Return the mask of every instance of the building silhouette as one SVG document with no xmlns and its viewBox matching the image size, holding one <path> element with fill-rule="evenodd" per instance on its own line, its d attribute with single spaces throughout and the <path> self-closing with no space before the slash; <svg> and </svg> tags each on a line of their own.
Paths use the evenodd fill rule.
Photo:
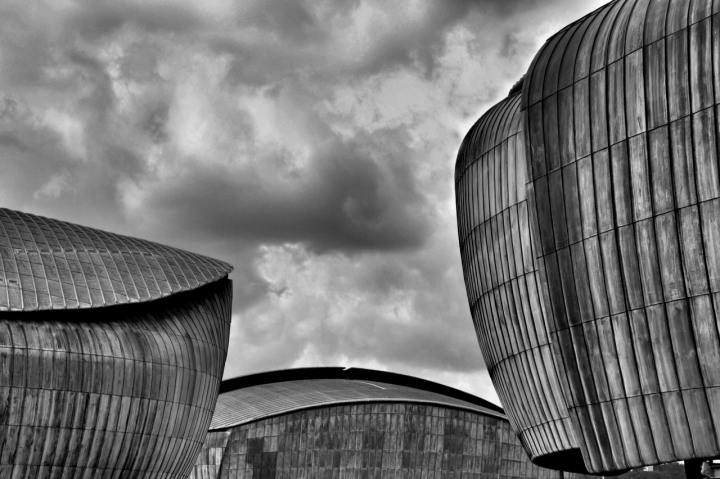
<svg viewBox="0 0 720 479">
<path fill-rule="evenodd" d="M 425 380 L 387 372 L 350 368 L 309 368 L 268 372 L 223 381 L 217 406 L 205 443 L 190 477 L 194 479 L 325 479 L 448 478 L 560 478 L 562 473 L 539 467 L 528 461 L 501 408 L 469 394 Z"/>
<path fill-rule="evenodd" d="M 565 459 L 574 455 L 592 473 L 603 473 L 673 461 L 720 456 L 720 337 L 718 333 L 720 275 L 720 177 L 718 173 L 718 102 L 720 98 L 719 2 L 683 0 L 620 0 L 611 2 L 558 32 L 543 45 L 526 73 L 519 100 L 514 95 L 487 113 L 466 137 L 458 157 L 456 176 L 459 235 L 469 301 L 483 352 L 512 423 L 534 463 L 567 470 Z M 525 166 L 522 176 L 517 166 L 524 154 Z M 554 434 L 539 433 L 538 423 Z"/>
<path fill-rule="evenodd" d="M 158 244 L 7 209 L 0 209 L 0 432 L 0 477 L 118 477 L 187 478 L 212 416 L 226 356 L 229 333 L 232 288 L 227 276 L 232 267 L 219 261 Z"/>
</svg>

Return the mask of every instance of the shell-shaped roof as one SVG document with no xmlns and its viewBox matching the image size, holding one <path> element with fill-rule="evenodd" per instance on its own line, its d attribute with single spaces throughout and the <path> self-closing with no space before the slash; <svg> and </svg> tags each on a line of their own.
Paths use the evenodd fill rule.
<svg viewBox="0 0 720 479">
<path fill-rule="evenodd" d="M 189 291 L 227 276 L 232 269 L 229 264 L 207 257 L 151 242 L 0 207 L 0 311 L 21 311 L 90 308 L 149 301 L 185 291 Z"/>
<path fill-rule="evenodd" d="M 493 106 L 484 114 L 480 118 L 469 131 L 464 138 L 457 157 L 455 169 L 455 179 L 457 183 L 470 164 L 476 161 L 480 157 L 500 145 L 513 135 L 519 132 L 523 117 L 517 113 L 521 99 L 519 92 L 512 92 L 505 101 L 500 102 Z M 522 78 L 518 83 L 523 82 Z"/>
<path fill-rule="evenodd" d="M 720 377 L 710 379 L 717 371 L 719 345 L 714 307 L 719 281 L 720 249 L 717 232 L 720 219 L 720 177 L 718 173 L 717 135 L 720 74 L 718 57 L 720 8 L 719 0 L 613 0 L 551 37 L 539 51 L 527 73 L 522 95 L 528 160 L 528 208 L 533 225 L 535 259 L 546 289 L 547 319 L 552 355 L 563 388 L 555 390 L 564 397 L 587 470 L 595 474 L 720 454 L 719 423 L 705 420 L 718 404 L 713 394 Z M 665 391 L 673 391 L 678 400 L 668 398 Z"/>
<path fill-rule="evenodd" d="M 271 372 L 227 380 L 222 383 L 210 430 L 222 430 L 264 418 L 310 408 L 352 403 L 379 402 L 404 402 L 430 404 L 461 409 L 505 419 L 506 417 L 498 406 L 466 393 L 428 381 L 397 374 L 364 369 L 322 368 L 307 368 Z"/>
<path fill-rule="evenodd" d="M 559 392 L 565 379 L 557 374 L 548 327 L 552 310 L 546 299 L 547 287 L 535 261 L 533 244 L 537 228 L 528 212 L 529 208 L 526 196 L 526 131 L 520 108 L 520 92 L 509 96 L 487 111 L 468 133 L 458 153 L 456 176 L 456 200 L 458 233 L 467 295 L 474 326 L 488 371 L 506 411 L 512 427 L 535 464 L 562 463 L 565 471 L 585 472 L 584 466 L 565 399 Z"/>
</svg>

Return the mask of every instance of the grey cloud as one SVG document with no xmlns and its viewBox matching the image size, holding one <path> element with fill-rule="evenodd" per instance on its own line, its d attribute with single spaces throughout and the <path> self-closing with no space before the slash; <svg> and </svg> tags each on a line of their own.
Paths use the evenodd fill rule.
<svg viewBox="0 0 720 479">
<path fill-rule="evenodd" d="M 0 133 L 0 146 L 4 148 L 13 148 L 21 152 L 25 152 L 28 150 L 28 146 L 19 139 L 13 132 L 4 131 Z"/>
<path fill-rule="evenodd" d="M 118 216 L 112 207 L 114 201 L 115 181 L 108 182 L 103 178 L 108 173 L 92 164 L 82 164 L 67 155 L 61 145 L 62 140 L 55 132 L 38 124 L 26 106 L 19 102 L 12 113 L 6 113 L 0 117 L 0 156 L 2 160 L 2 175 L 0 175 L 0 205 L 7 207 L 69 219 L 85 224 L 95 222 L 94 226 L 110 228 L 112 224 L 118 222 Z M 59 202 L 54 199 L 45 201 L 42 195 L 34 195 L 57 175 L 61 175 L 74 185 L 82 195 L 78 197 L 72 191 Z M 37 207 L 46 203 L 50 208 L 44 210 Z"/>
<path fill-rule="evenodd" d="M 234 283 L 234 294 L 233 299 L 235 312 L 241 313 L 264 299 L 267 294 L 271 291 L 271 285 L 259 275 L 253 263 L 255 259 L 256 252 L 250 248 L 236 255 L 237 260 L 233 262 L 235 268 L 232 274 L 232 278 Z M 233 249 L 237 249 L 238 245 L 236 244 Z"/>
<path fill-rule="evenodd" d="M 163 80 L 157 72 L 158 61 L 163 57 L 164 53 L 161 46 L 151 41 L 139 41 L 129 46 L 124 52 L 120 67 L 122 77 L 128 80 L 140 82 L 155 82 Z"/>
<path fill-rule="evenodd" d="M 20 83 L 30 86 L 42 83 L 45 77 L 43 69 L 48 65 L 53 63 L 52 55 L 54 49 L 49 38 L 49 34 L 46 30 L 36 28 L 32 19 L 8 6 L 0 7 L 0 51 L 2 55 L 2 69 L 0 69 L 0 77 L 11 84 Z"/>
<path fill-rule="evenodd" d="M 140 125 L 141 130 L 145 132 L 150 137 L 154 143 L 164 143 L 168 138 L 168 133 L 166 127 L 168 116 L 169 105 L 165 104 L 160 104 L 155 108 L 147 112 L 143 120 Z"/>
<path fill-rule="evenodd" d="M 582 6 L 571 0 L 555 0 L 544 2 L 536 2 L 529 0 L 436 0 L 430 3 L 422 22 L 385 31 L 369 32 L 371 37 L 362 56 L 354 58 L 350 52 L 341 59 L 333 58 L 332 51 L 336 39 L 331 36 L 323 22 L 319 22 L 309 13 L 311 9 L 300 2 L 292 2 L 292 6 L 278 1 L 256 3 L 252 14 L 239 19 L 240 25 L 256 25 L 259 19 L 264 28 L 258 33 L 265 40 L 253 43 L 222 35 L 212 35 L 210 45 L 216 50 L 233 56 L 233 63 L 227 77 L 231 84 L 243 84 L 254 87 L 276 84 L 301 72 L 321 82 L 335 82 L 342 78 L 352 81 L 356 76 L 365 77 L 409 66 L 419 67 L 427 79 L 433 77 L 438 67 L 438 58 L 445 46 L 446 34 L 450 29 L 463 22 L 470 29 L 490 33 L 483 36 L 483 49 L 495 50 L 508 57 L 521 53 L 532 55 L 531 51 L 518 51 L 517 34 L 527 26 L 527 19 L 537 24 L 563 9 L 578 10 L 578 15 L 583 12 Z M 346 19 L 363 1 L 334 2 L 335 15 Z M 391 14 L 403 15 L 399 9 Z M 533 45 L 522 45 L 529 49 Z"/>
<path fill-rule="evenodd" d="M 242 24 L 249 23 L 259 28 L 272 30 L 293 41 L 299 40 L 304 41 L 315 38 L 322 33 L 322 26 L 318 24 L 306 5 L 301 1 L 286 2 L 282 0 L 264 0 L 255 3 L 249 12 L 242 12 L 237 20 Z"/>
<path fill-rule="evenodd" d="M 328 357 L 337 356 L 339 352 L 364 361 L 375 359 L 390 363 L 410 365 L 431 369 L 439 368 L 456 371 L 474 371 L 482 368 L 482 361 L 471 325 L 464 321 L 452 321 L 445 315 L 426 318 L 413 318 L 413 323 L 402 326 L 395 325 L 375 316 L 358 316 L 352 320 L 342 332 L 336 331 L 336 337 L 317 342 L 326 348 L 325 353 Z M 336 343 L 334 348 L 328 346 Z"/>
<path fill-rule="evenodd" d="M 349 271 L 338 270 L 339 266 L 331 267 L 327 274 L 334 277 L 353 305 L 351 310 L 344 308 L 331 314 L 334 307 L 315 302 L 316 288 L 325 288 L 324 282 L 310 287 L 294 280 L 289 284 L 280 284 L 285 300 L 269 310 L 241 313 L 234 327 L 235 335 L 233 342 L 239 351 L 245 351 L 243 358 L 251 362 L 249 369 L 271 369 L 294 363 L 301 359 L 310 345 L 327 364 L 337 363 L 345 357 L 354 365 L 377 362 L 391 366 L 395 370 L 414 368 L 472 373 L 482 370 L 483 364 L 471 322 L 466 317 L 467 305 L 460 271 L 449 266 L 458 254 L 447 250 L 446 240 L 433 242 L 422 254 L 412 257 L 359 255 L 344 267 Z M 327 301 L 344 303 L 343 293 L 333 289 Z M 387 306 L 398 300 L 396 307 L 402 309 L 398 318 Z M 298 257 L 293 261 L 302 266 L 308 257 Z M 402 316 L 409 311 L 413 314 L 409 319 Z M 355 303 L 351 298 L 363 298 Z"/>
<path fill-rule="evenodd" d="M 219 169 L 214 171 L 198 168 L 174 182 L 157 185 L 146 207 L 173 227 L 187 230 L 191 227 L 211 235 L 271 243 L 298 242 L 317 252 L 332 250 L 394 250 L 421 246 L 427 233 L 428 205 L 416 188 L 412 178 L 411 151 L 403 146 L 407 140 L 401 130 L 376 131 L 371 135 L 359 135 L 348 142 L 335 138 L 317 152 L 310 162 L 310 167 L 295 173 L 295 181 L 289 182 L 280 177 L 268 184 L 259 179 L 252 170 Z"/>
<path fill-rule="evenodd" d="M 244 85 L 254 87 L 261 87 L 281 81 L 291 73 L 300 60 L 289 52 L 279 52 L 274 48 L 262 45 L 256 46 L 246 46 L 224 39 L 215 39 L 210 43 L 217 53 L 232 55 L 231 65 L 226 76 L 226 80 L 231 86 Z"/>
<path fill-rule="evenodd" d="M 110 144 L 101 145 L 103 150 L 100 154 L 106 167 L 116 175 L 121 175 L 138 180 L 149 175 L 146 162 L 128 147 L 122 145 Z"/>
<path fill-rule="evenodd" d="M 68 27 L 90 40 L 96 40 L 100 38 L 110 36 L 126 25 L 132 25 L 146 32 L 159 33 L 167 32 L 180 33 L 192 31 L 201 27 L 204 23 L 199 13 L 177 2 L 136 2 L 105 0 L 86 0 L 79 3 L 70 17 Z"/>
<path fill-rule="evenodd" d="M 370 75 L 381 71 L 415 63 L 421 67 L 427 77 L 431 77 L 438 66 L 437 59 L 443 48 L 447 31 L 466 19 L 473 12 L 480 14 L 484 21 L 477 27 L 485 28 L 489 25 L 510 16 L 512 12 L 521 9 L 527 10 L 538 7 L 538 3 L 525 0 L 435 0 L 430 6 L 425 23 L 414 25 L 412 29 L 394 31 L 384 38 L 379 38 L 371 55 L 358 69 L 358 73 Z M 512 28 L 512 24 L 505 27 Z"/>
<path fill-rule="evenodd" d="M 68 52 L 67 58 L 70 64 L 76 67 L 76 77 L 75 90 L 85 90 L 81 94 L 78 104 L 91 114 L 95 127 L 98 121 L 104 122 L 107 116 L 113 109 L 115 102 L 115 96 L 107 70 L 107 65 L 93 56 L 76 50 Z"/>
</svg>

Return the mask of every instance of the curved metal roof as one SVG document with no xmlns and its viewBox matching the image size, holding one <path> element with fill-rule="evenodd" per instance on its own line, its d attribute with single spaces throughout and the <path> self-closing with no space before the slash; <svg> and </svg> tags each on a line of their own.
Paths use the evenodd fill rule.
<svg viewBox="0 0 720 479">
<path fill-rule="evenodd" d="M 21 212 L 0 208 L 0 311 L 23 311 L 57 309 L 93 308 L 125 303 L 139 303 L 194 289 L 227 276 L 232 269 L 227 263 L 164 245 Z"/>
<path fill-rule="evenodd" d="M 355 403 L 378 402 L 406 402 L 435 405 L 461 409 L 505 419 L 502 408 L 480 398 L 447 386 L 413 377 L 388 372 L 357 368 L 303 368 L 266 372 L 223 381 L 211 424 L 210 430 L 222 430 L 268 417 L 311 408 Z"/>
</svg>

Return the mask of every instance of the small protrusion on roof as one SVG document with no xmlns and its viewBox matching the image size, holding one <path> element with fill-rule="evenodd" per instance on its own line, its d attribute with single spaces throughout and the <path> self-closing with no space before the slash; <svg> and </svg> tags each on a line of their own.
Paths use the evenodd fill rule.
<svg viewBox="0 0 720 479">
<path fill-rule="evenodd" d="M 521 91 L 524 83 L 525 75 L 523 75 L 511 88 L 507 96 L 511 96 Z"/>
</svg>

